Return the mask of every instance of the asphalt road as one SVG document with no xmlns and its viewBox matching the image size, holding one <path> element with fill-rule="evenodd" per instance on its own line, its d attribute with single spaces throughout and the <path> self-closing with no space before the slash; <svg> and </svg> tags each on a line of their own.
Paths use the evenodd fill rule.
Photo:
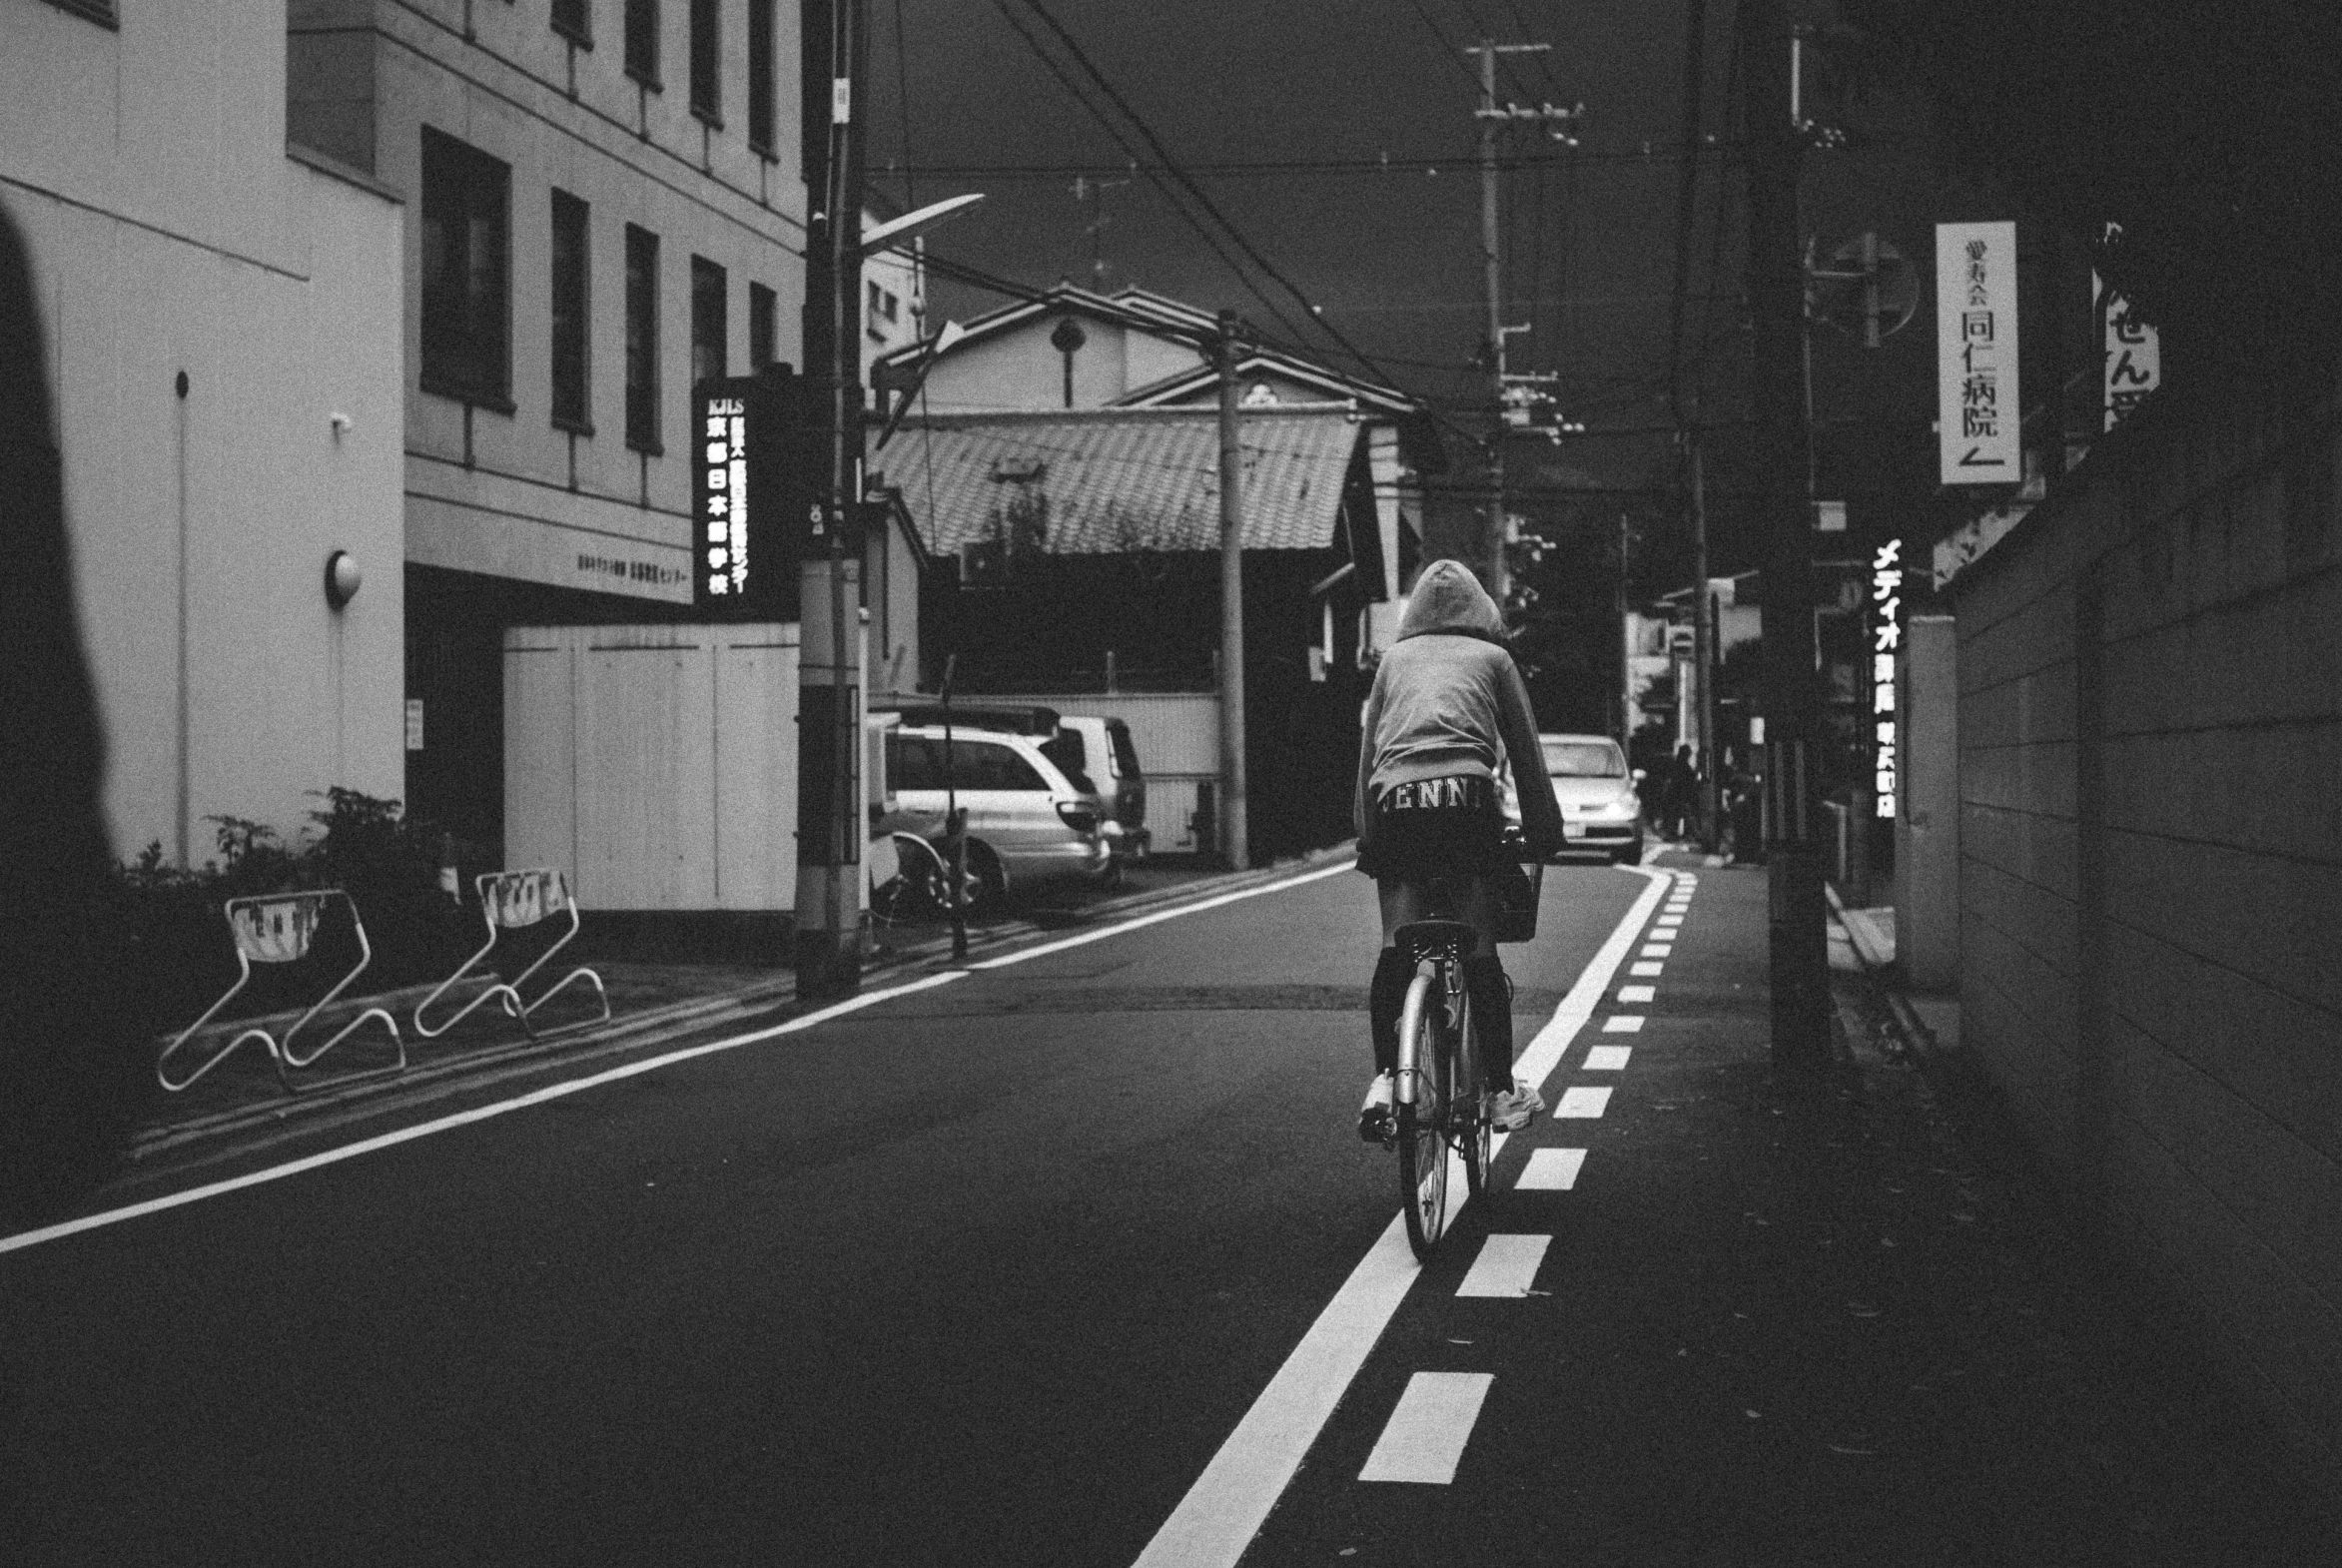
<svg viewBox="0 0 2342 1568">
<path fill-rule="evenodd" d="M 1361 997 L 1376 938 L 1368 886 L 1345 872 L 933 987 L 754 1045 L 717 1053 L 197 1202 L 0 1254 L 0 1480 L 10 1563 L 1126 1564 L 1136 1560 L 1392 1221 L 1394 1162 L 1350 1133 L 1367 1066 Z M 1539 941 L 1508 951 L 1525 1044 L 1648 883 L 1610 868 L 1550 872 Z M 1256 1560 L 1332 1557 L 1343 1509 L 1310 1492 L 1308 1468 Z M 1388 1380 L 1400 1364 L 1379 1354 L 1363 1376 Z"/>
</svg>

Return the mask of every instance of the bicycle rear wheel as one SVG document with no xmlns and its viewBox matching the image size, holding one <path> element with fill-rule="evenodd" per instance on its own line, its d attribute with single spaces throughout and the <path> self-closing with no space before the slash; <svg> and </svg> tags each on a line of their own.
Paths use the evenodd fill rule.
<svg viewBox="0 0 2342 1568">
<path fill-rule="evenodd" d="M 1482 1065 L 1479 1031 L 1467 997 L 1461 1026 L 1456 1032 L 1458 1043 L 1454 1073 L 1455 1081 L 1450 1114 L 1450 1138 L 1465 1168 L 1468 1194 L 1477 1198 L 1486 1191 L 1492 1154 L 1491 1118 Z"/>
<path fill-rule="evenodd" d="M 1443 1020 L 1444 1002 L 1434 993 L 1417 1012 L 1414 1051 L 1413 1104 L 1397 1106 L 1398 1167 L 1408 1241 L 1418 1259 L 1428 1261 L 1448 1226 L 1448 1151 L 1447 1128 L 1454 1078 L 1452 1057 Z"/>
</svg>

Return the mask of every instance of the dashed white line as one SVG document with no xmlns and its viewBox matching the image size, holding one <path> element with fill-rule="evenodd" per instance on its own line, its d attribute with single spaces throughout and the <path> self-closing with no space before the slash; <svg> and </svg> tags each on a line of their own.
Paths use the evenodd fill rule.
<svg viewBox="0 0 2342 1568">
<path fill-rule="evenodd" d="M 1662 975 L 1664 967 L 1663 963 L 1637 961 L 1630 966 L 1630 974 L 1639 977 L 1657 977 Z"/>
<path fill-rule="evenodd" d="M 1642 956 L 1649 959 L 1664 959 L 1672 955 L 1672 944 L 1664 942 L 1651 942 L 1641 949 Z"/>
<path fill-rule="evenodd" d="M 1649 1004 L 1655 999 L 1655 988 L 1647 985 L 1628 985 L 1620 988 L 1616 995 L 1616 1000 L 1622 1004 Z"/>
<path fill-rule="evenodd" d="M 1618 1014 L 1606 1018 L 1602 1027 L 1602 1033 L 1636 1033 L 1641 1031 L 1645 1021 L 1645 1015 L 1635 1014 Z"/>
<path fill-rule="evenodd" d="M 1484 1237 L 1478 1253 L 1456 1292 L 1459 1297 L 1526 1297 L 1552 1238 L 1546 1234 L 1493 1233 Z"/>
<path fill-rule="evenodd" d="M 1494 1376 L 1483 1372 L 1417 1372 L 1411 1377 L 1358 1478 L 1362 1480 L 1441 1485 L 1450 1484 Z"/>
<path fill-rule="evenodd" d="M 1583 1149 L 1540 1148 L 1531 1152 L 1528 1162 L 1515 1183 L 1516 1190 L 1572 1190 L 1585 1162 L 1587 1151 Z"/>
<path fill-rule="evenodd" d="M 1583 1066 L 1586 1071 L 1619 1071 L 1625 1069 L 1632 1055 L 1632 1048 L 1620 1046 L 1595 1046 L 1588 1050 Z"/>
<path fill-rule="evenodd" d="M 1604 1115 L 1612 1091 L 1610 1087 L 1590 1087 L 1578 1086 L 1564 1091 L 1554 1113 L 1555 1119 L 1595 1119 Z"/>
</svg>

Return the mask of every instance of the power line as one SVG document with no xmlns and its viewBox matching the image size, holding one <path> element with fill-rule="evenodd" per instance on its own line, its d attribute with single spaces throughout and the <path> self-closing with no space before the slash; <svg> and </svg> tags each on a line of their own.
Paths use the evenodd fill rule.
<svg viewBox="0 0 2342 1568">
<path fill-rule="evenodd" d="M 1446 155 L 1418 154 L 1391 156 L 1203 161 L 1183 164 L 1184 172 L 1195 178 L 1220 179 L 1406 174 L 1453 170 L 1459 173 L 1477 173 L 1477 151 L 1468 150 Z M 1653 165 L 1687 159 L 1726 158 L 1740 151 L 1738 144 L 1721 140 L 1691 148 L 1656 142 L 1631 149 L 1576 149 L 1564 153 L 1499 155 L 1498 168 L 1509 171 L 1584 163 L 1592 165 Z M 965 179 L 1056 181 L 1078 176 L 1097 177 L 1169 172 L 1165 167 L 1141 161 L 1113 163 L 1095 161 L 1042 163 L 922 164 L 914 166 L 919 173 L 942 178 Z"/>
<path fill-rule="evenodd" d="M 1695 220 L 1699 166 L 1697 160 L 1684 160 L 1680 167 L 1677 207 L 1677 226 L 1668 351 L 1670 404 L 1680 423 L 1683 413 L 1680 363 L 1681 341 L 1688 294 L 1692 228 Z M 1688 0 L 1685 51 L 1683 138 L 1686 143 L 1696 142 L 1700 132 L 1704 66 L 1705 0 Z"/>
</svg>

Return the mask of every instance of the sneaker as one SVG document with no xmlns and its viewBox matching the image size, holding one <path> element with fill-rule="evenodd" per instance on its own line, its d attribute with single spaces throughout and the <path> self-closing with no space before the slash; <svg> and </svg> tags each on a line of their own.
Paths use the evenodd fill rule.
<svg viewBox="0 0 2342 1568">
<path fill-rule="evenodd" d="M 1381 1073 L 1371 1083 L 1359 1113 L 1358 1130 L 1361 1140 L 1370 1143 L 1388 1143 L 1393 1135 L 1393 1079 L 1390 1073 Z"/>
<path fill-rule="evenodd" d="M 1504 1133 L 1517 1132 L 1526 1126 L 1546 1105 L 1537 1087 L 1524 1082 L 1517 1082 L 1512 1089 L 1494 1093 L 1491 1106 L 1491 1124 L 1494 1131 Z"/>
</svg>

